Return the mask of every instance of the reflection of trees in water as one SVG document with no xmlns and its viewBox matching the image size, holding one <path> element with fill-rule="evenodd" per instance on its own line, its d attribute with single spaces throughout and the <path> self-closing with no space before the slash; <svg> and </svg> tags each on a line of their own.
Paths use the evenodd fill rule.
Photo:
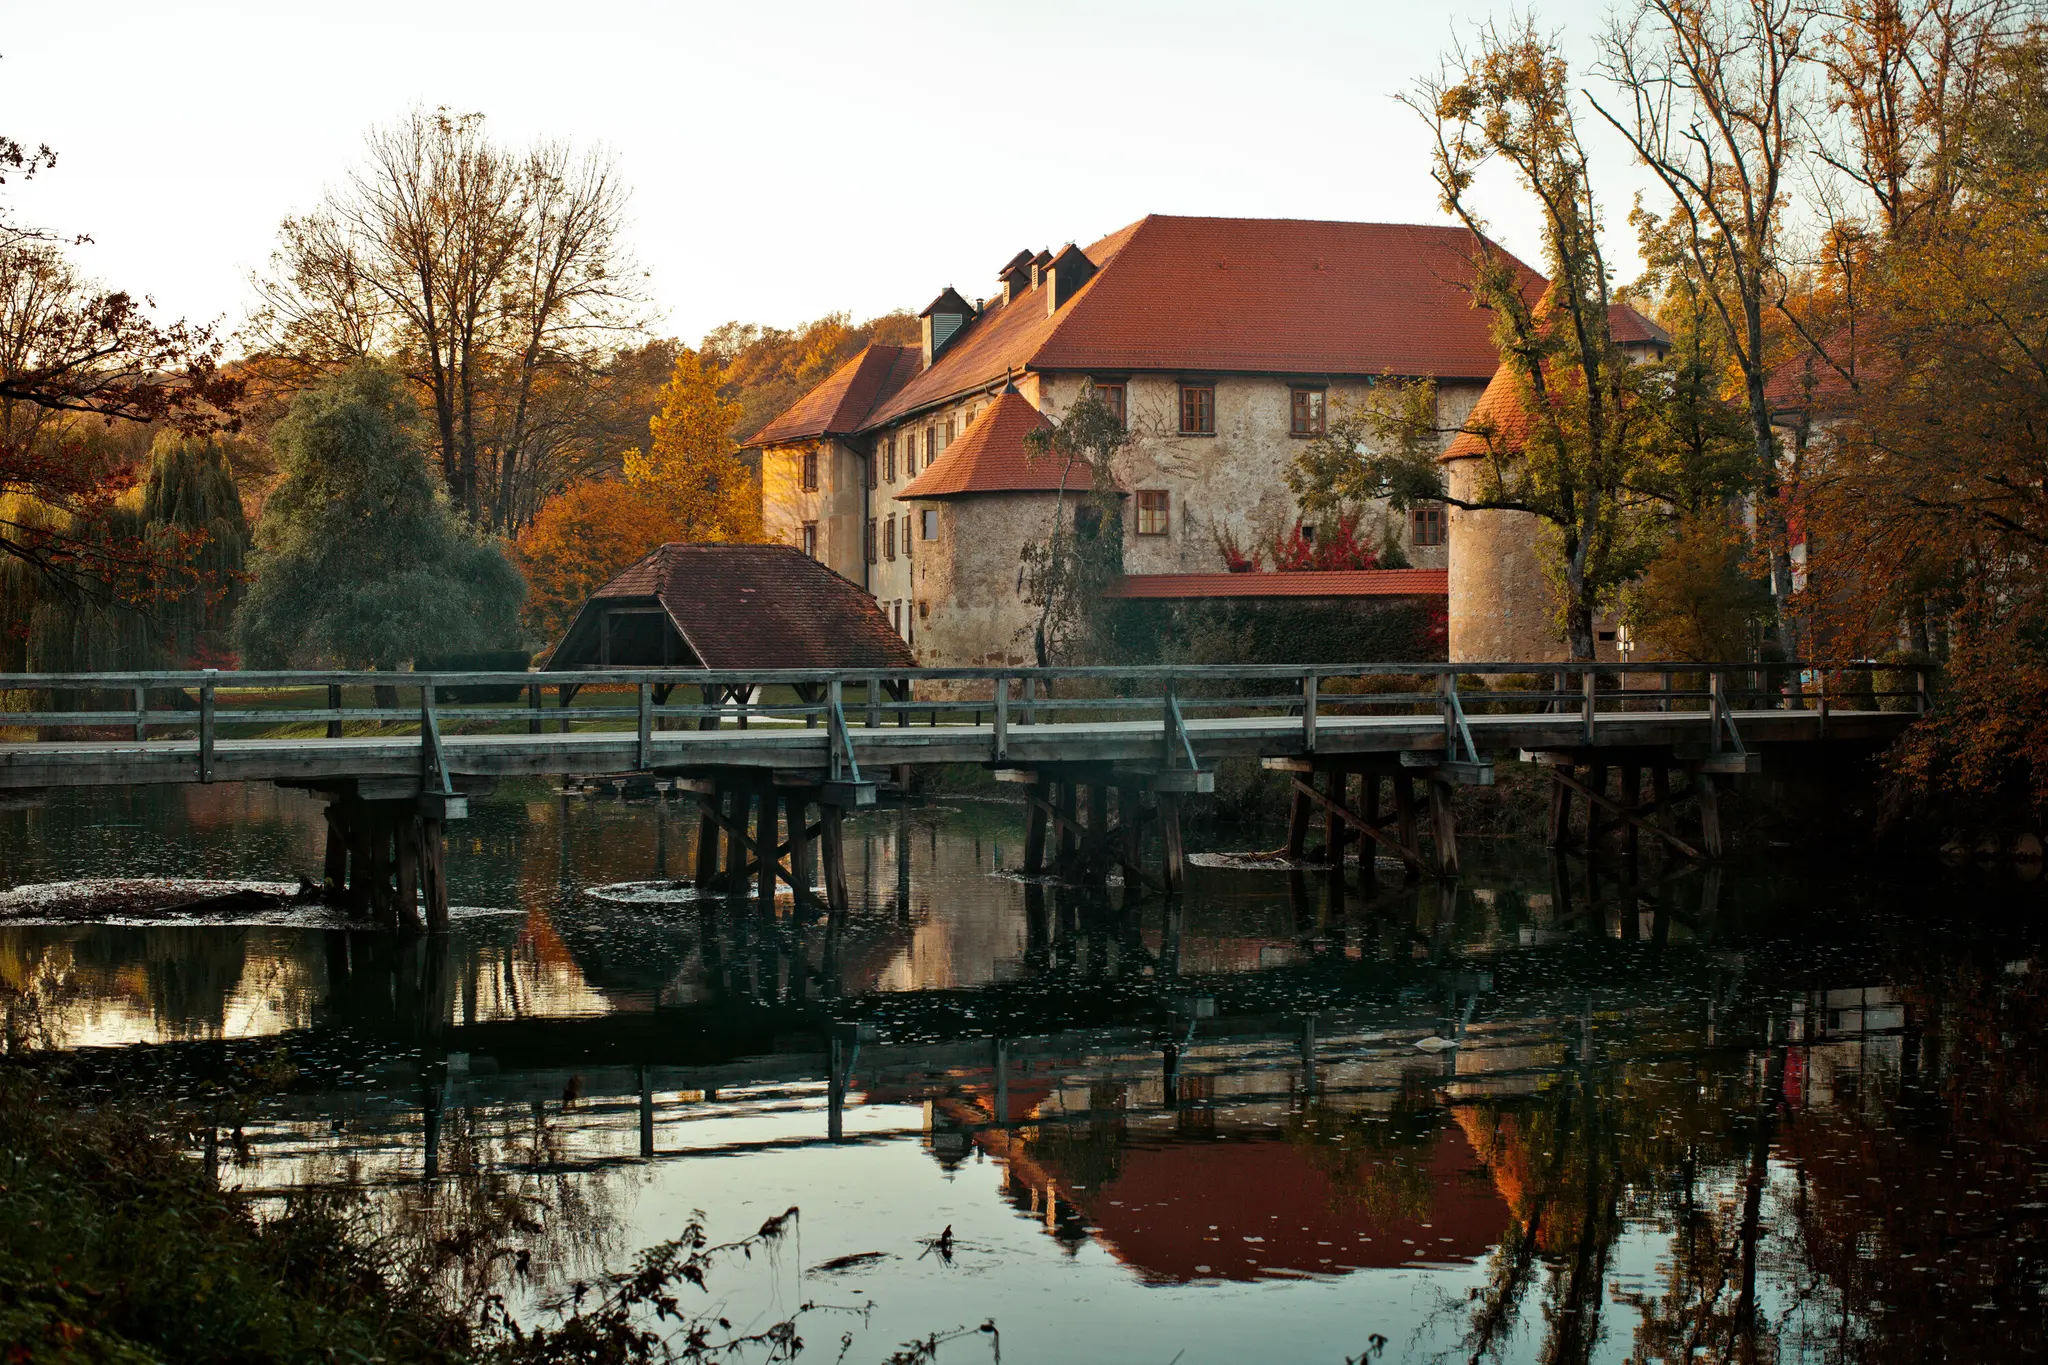
<svg viewBox="0 0 2048 1365">
<path fill-rule="evenodd" d="M 361 1236 L 410 1276 L 431 1281 L 444 1299 L 472 1315 L 490 1294 L 531 1301 L 601 1272 L 625 1255 L 622 1181 L 642 1177 L 627 1168 L 568 1168 L 562 1116 L 537 1105 L 526 1109 L 456 1110 L 443 1115 L 439 1146 L 440 1174 L 432 1181 L 395 1183 L 384 1177 L 389 1160 L 358 1148 L 314 1156 L 294 1178 L 301 1191 L 345 1212 Z"/>
<path fill-rule="evenodd" d="M 1433 1150 L 1448 1117 L 1434 1095 L 1438 1075 L 1404 1072 L 1392 1105 L 1384 1111 L 1341 1108 L 1320 1097 L 1313 1098 L 1287 1120 L 1286 1136 L 1305 1156 L 1310 1166 L 1328 1179 L 1334 1203 L 1364 1210 L 1376 1222 L 1429 1219 L 1433 1207 L 1436 1175 L 1432 1169 Z"/>
</svg>

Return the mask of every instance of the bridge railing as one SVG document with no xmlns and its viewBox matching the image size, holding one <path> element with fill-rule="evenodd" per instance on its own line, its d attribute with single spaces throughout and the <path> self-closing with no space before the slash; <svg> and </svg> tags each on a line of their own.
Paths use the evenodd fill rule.
<svg viewBox="0 0 2048 1365">
<path fill-rule="evenodd" d="M 1314 751 L 1318 725 L 1347 715 L 1435 715 L 1450 753 L 1472 753 L 1472 716 L 1577 714 L 1589 742 L 1599 716 L 1635 712 L 1709 711 L 1713 747 L 1742 747 L 1737 713 L 1776 710 L 1835 711 L 1926 711 L 1934 674 L 1930 665 L 1850 660 L 1842 663 L 1381 663 L 875 670 L 708 670 L 618 667 L 560 672 L 454 672 L 215 670 L 0 674 L 0 740 L 197 739 L 202 774 L 219 739 L 260 736 L 339 740 L 354 734 L 418 734 L 432 762 L 448 727 L 473 732 L 510 726 L 537 735 L 610 730 L 637 731 L 643 764 L 654 734 L 682 721 L 696 728 L 758 724 L 828 727 L 835 764 L 855 761 L 853 733 L 887 724 L 986 727 L 991 759 L 1006 758 L 1011 733 L 1019 726 L 1153 720 L 1162 726 L 1162 754 L 1169 765 L 1195 765 L 1188 727 L 1207 718 L 1276 714 L 1299 718 L 1305 750 Z"/>
</svg>

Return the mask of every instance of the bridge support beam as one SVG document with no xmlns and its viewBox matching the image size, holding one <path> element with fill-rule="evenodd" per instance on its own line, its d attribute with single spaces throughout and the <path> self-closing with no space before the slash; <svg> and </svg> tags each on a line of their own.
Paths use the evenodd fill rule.
<svg viewBox="0 0 2048 1365">
<path fill-rule="evenodd" d="M 1428 871 L 1444 878 L 1459 875 L 1454 787 L 1468 776 L 1461 767 L 1417 765 L 1416 756 L 1386 755 L 1307 755 L 1267 758 L 1263 766 L 1289 775 L 1292 791 L 1288 844 L 1279 852 L 1292 862 L 1311 857 L 1306 838 L 1315 810 L 1322 813 L 1325 833 L 1320 858 L 1341 869 L 1351 839 L 1359 841 L 1359 862 L 1368 877 L 1372 874 L 1375 844 L 1400 856 L 1411 877 Z M 1430 839 L 1427 854 L 1421 839 L 1421 815 L 1426 804 Z M 1382 782 L 1390 787 L 1391 816 L 1381 801 Z M 1358 801 L 1352 802 L 1350 788 L 1352 776 L 1358 776 Z M 1472 776 L 1490 782 L 1490 770 Z"/>
<path fill-rule="evenodd" d="M 444 932 L 450 922 L 442 821 L 417 798 L 366 798 L 353 791 L 323 791 L 327 801 L 323 888 L 328 898 L 374 919 L 381 926 L 401 933 Z"/>
<path fill-rule="evenodd" d="M 1588 857 L 1599 857 L 1611 839 L 1624 860 L 1634 863 L 1639 857 L 1644 834 L 1673 854 L 1695 861 L 1719 860 L 1725 853 L 1721 816 L 1719 774 L 1710 770 L 1711 761 L 1691 761 L 1663 747 L 1604 750 L 1569 749 L 1531 753 L 1527 756 L 1547 769 L 1552 783 L 1546 841 L 1551 848 L 1581 851 Z M 1698 834 L 1683 829 L 1674 812 L 1674 797 L 1691 797 L 1697 811 Z M 1689 773 L 1689 784 L 1674 794 L 1670 779 L 1674 770 Z M 1574 829 L 1573 806 L 1586 807 L 1583 834 Z M 1650 794 L 1646 800 L 1641 776 L 1648 771 Z M 1610 792 L 1609 772 L 1618 774 L 1618 788 Z"/>
</svg>

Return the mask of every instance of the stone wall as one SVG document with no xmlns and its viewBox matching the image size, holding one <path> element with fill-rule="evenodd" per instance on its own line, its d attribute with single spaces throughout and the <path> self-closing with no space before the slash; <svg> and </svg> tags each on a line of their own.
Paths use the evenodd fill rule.
<svg viewBox="0 0 2048 1365">
<path fill-rule="evenodd" d="M 910 568 L 915 617 L 911 640 L 920 663 L 929 667 L 1018 665 L 1033 662 L 1030 634 L 1036 618 L 1018 590 L 1023 546 L 1047 533 L 1054 496 L 1036 493 L 963 495 L 897 505 L 938 511 L 939 535 L 935 542 L 919 541 Z"/>
<path fill-rule="evenodd" d="M 1548 528 L 1532 514 L 1506 511 L 1470 511 L 1449 508 L 1449 657 L 1452 662 L 1548 662 L 1568 659 L 1569 652 L 1560 624 L 1559 602 L 1549 566 Z M 1449 486 L 1453 497 L 1471 497 L 1482 462 L 1463 458 L 1449 463 Z M 1603 662 L 1619 659 L 1612 618 L 1596 621 L 1596 653 Z"/>
</svg>

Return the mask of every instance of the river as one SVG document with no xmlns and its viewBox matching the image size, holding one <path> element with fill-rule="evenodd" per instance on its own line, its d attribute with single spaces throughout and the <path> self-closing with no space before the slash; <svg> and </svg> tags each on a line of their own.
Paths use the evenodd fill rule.
<svg viewBox="0 0 2048 1365">
<path fill-rule="evenodd" d="M 321 910 L 268 911 L 229 921 L 74 923 L 36 914 L 53 882 L 145 878 L 289 880 L 319 867 L 319 807 L 291 791 L 234 785 L 59 794 L 45 808 L 0 810 L 0 994 L 10 1046 L 68 1051 L 80 1091 L 172 1100 L 209 1116 L 202 1160 L 264 1208 L 305 1189 L 346 1191 L 392 1234 L 430 1240 L 469 1219 L 498 1217 L 518 1254 L 443 1272 L 504 1293 L 519 1313 L 703 1219 L 715 1241 L 797 1207 L 785 1237 L 719 1268 L 701 1301 L 744 1329 L 796 1312 L 817 1358 L 877 1361 L 915 1337 L 991 1323 L 938 1347 L 939 1360 L 1217 1362 L 1280 1360 L 2015 1360 L 2048 1342 L 2048 923 L 2041 886 L 1988 868 L 1906 873 L 1854 858 L 1708 869 L 1550 860 L 1541 849 L 1471 839 L 1460 883 L 1408 882 L 1391 868 L 1288 872 L 1199 857 L 1179 903 L 1021 879 L 1022 808 L 964 795 L 857 815 L 848 830 L 852 911 L 838 932 L 782 903 L 775 921 L 668 885 L 689 868 L 695 821 L 682 807 L 605 788 L 568 796 L 541 782 L 506 785 L 451 831 L 452 930 L 445 943 L 397 943 Z M 1241 849 L 1279 843 L 1278 831 L 1212 837 Z"/>
</svg>

